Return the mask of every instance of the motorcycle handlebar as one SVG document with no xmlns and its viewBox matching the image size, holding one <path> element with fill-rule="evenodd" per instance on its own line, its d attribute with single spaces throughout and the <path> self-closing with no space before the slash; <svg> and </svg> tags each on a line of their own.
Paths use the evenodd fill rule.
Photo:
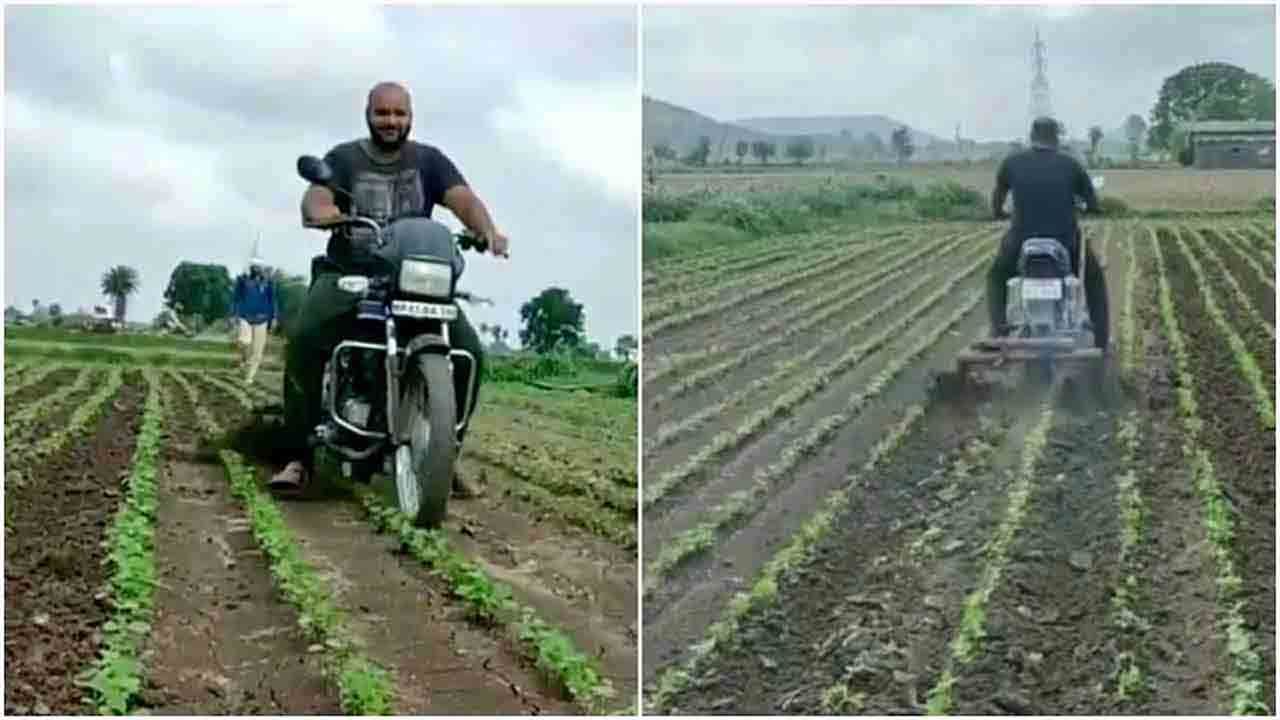
<svg viewBox="0 0 1280 720">
<path fill-rule="evenodd" d="M 368 227 L 375 233 L 376 245 L 380 247 L 384 244 L 382 233 L 382 228 L 375 220 L 363 216 L 342 215 L 320 222 L 304 222 L 305 228 L 331 230 L 354 225 L 360 225 Z M 464 250 L 474 250 L 481 253 L 487 252 L 489 248 L 488 242 L 467 230 L 453 234 L 460 248 Z"/>
</svg>

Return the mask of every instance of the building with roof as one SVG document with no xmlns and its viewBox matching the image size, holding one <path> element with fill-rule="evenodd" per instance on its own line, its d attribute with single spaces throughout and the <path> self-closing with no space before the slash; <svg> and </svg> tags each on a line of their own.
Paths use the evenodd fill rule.
<svg viewBox="0 0 1280 720">
<path fill-rule="evenodd" d="M 1275 169 L 1275 122 L 1250 120 L 1246 121 L 1202 121 L 1183 124 L 1192 166 L 1198 169 Z"/>
</svg>

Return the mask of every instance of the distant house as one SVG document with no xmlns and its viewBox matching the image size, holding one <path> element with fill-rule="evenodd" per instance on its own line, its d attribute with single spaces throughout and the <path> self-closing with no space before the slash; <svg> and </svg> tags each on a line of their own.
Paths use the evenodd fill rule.
<svg viewBox="0 0 1280 720">
<path fill-rule="evenodd" d="M 1187 145 L 1191 152 L 1191 165 L 1198 169 L 1274 169 L 1276 144 L 1275 123 L 1260 121 L 1202 121 L 1184 124 Z"/>
</svg>

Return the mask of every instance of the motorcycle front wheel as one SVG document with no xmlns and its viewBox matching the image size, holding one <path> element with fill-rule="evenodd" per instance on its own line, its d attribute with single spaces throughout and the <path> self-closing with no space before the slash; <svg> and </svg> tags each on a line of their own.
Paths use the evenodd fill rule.
<svg viewBox="0 0 1280 720">
<path fill-rule="evenodd" d="M 397 446 L 394 459 L 397 496 L 401 511 L 413 519 L 416 526 L 428 529 L 439 527 L 445 520 L 452 483 L 457 448 L 455 435 L 456 415 L 457 411 L 449 357 L 426 353 L 416 358 L 416 367 L 406 373 L 401 400 L 401 421 L 408 434 L 409 442 Z"/>
</svg>

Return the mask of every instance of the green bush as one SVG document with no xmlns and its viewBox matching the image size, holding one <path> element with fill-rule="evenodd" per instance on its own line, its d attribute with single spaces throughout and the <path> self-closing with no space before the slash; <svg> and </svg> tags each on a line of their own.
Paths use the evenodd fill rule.
<svg viewBox="0 0 1280 720">
<path fill-rule="evenodd" d="M 917 212 L 921 217 L 931 220 L 947 220 L 978 219 L 984 216 L 987 211 L 982 194 L 976 190 L 955 181 L 944 181 L 930 184 L 924 191 L 916 196 L 914 204 Z"/>
<path fill-rule="evenodd" d="M 1261 198 L 1255 203 L 1255 207 L 1261 210 L 1274 213 L 1276 209 L 1276 204 L 1275 197 L 1269 195 Z"/>
<path fill-rule="evenodd" d="M 678 195 L 659 191 L 644 194 L 642 201 L 643 221 L 648 222 L 678 222 L 688 220 L 690 216 L 697 207 L 701 199 L 695 194 Z"/>
</svg>

